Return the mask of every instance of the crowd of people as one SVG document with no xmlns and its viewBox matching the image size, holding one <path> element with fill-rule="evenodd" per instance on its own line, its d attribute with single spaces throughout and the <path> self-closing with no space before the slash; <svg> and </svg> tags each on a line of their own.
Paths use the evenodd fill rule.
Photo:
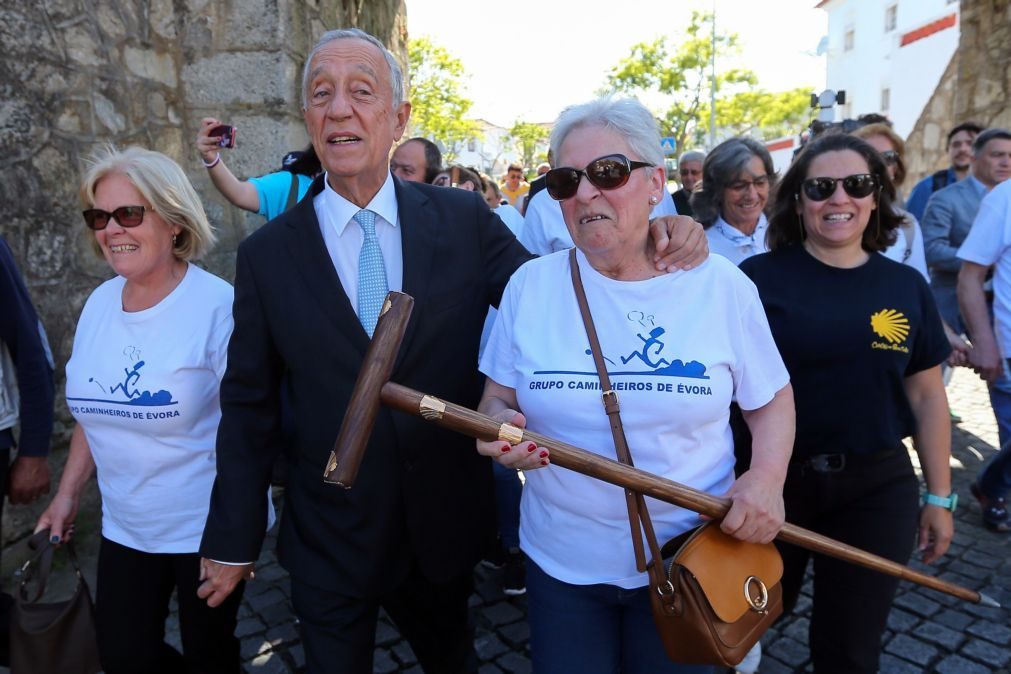
<svg viewBox="0 0 1011 674">
<path fill-rule="evenodd" d="M 320 479 L 388 290 L 410 293 L 416 304 L 393 375 L 396 382 L 619 460 L 595 384 L 594 341 L 584 331 L 577 297 L 581 287 L 599 330 L 599 350 L 621 389 L 622 413 L 637 467 L 732 501 L 719 528 L 741 541 L 769 543 L 787 520 L 903 564 L 916 550 L 927 564 L 944 555 L 953 537 L 949 410 L 944 387 L 949 367 L 968 364 L 987 381 L 1003 447 L 971 486 L 989 530 L 1011 532 L 1006 500 L 1011 484 L 1011 396 L 1011 132 L 961 123 L 947 136 L 952 168 L 926 177 L 902 200 L 905 145 L 885 119 L 812 137 L 781 176 L 764 144 L 741 136 L 678 158 L 679 188 L 671 193 L 654 115 L 635 99 L 604 98 L 568 107 L 553 126 L 549 159 L 528 183 L 525 166 L 509 165 L 501 183 L 467 166 L 447 165 L 432 139 L 403 137 L 412 111 L 399 65 L 380 40 L 356 28 L 326 32 L 306 58 L 300 89 L 310 146 L 286 156 L 279 171 L 241 181 L 225 165 L 222 121 L 203 118 L 194 144 L 214 186 L 232 204 L 269 220 L 238 246 L 234 286 L 194 265 L 216 242 L 200 198 L 180 164 L 154 149 L 109 148 L 93 158 L 79 188 L 90 242 L 115 276 L 94 290 L 81 313 L 67 370 L 66 403 L 75 420 L 66 467 L 38 525 L 56 544 L 71 538 L 83 488 L 96 475 L 103 503 L 95 614 L 105 672 L 240 672 L 237 608 L 273 518 L 271 472 L 282 453 L 289 465 L 278 542 L 310 672 L 370 672 L 380 607 L 393 619 L 427 673 L 478 671 L 468 604 L 478 560 L 501 566 L 505 594 L 526 594 L 534 672 L 712 672 L 712 666 L 669 661 L 652 623 L 647 575 L 637 568 L 623 490 L 552 465 L 550 450 L 529 441 L 474 441 L 414 418 L 380 410 L 355 487 L 341 491 Z M 53 422 L 53 365 L 43 330 L 4 241 L 0 242 L 0 450 L 18 449 L 4 484 L 13 503 L 35 500 L 50 490 L 45 455 Z M 815 570 L 809 640 L 815 672 L 875 672 L 898 580 L 778 542 L 784 562 L 783 603 L 792 610 L 811 559 Z M 648 499 L 658 534 L 665 540 L 697 528 L 703 520 L 690 510 Z M 182 654 L 164 642 L 164 624 L 174 590 L 178 597 Z M 918 456 L 922 486 L 903 441 L 909 437 Z M 740 671 L 754 671 L 758 647 Z"/>
</svg>

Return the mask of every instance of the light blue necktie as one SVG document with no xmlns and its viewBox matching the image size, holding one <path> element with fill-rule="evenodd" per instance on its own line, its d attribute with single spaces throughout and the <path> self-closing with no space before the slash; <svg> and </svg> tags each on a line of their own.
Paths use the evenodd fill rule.
<svg viewBox="0 0 1011 674">
<path fill-rule="evenodd" d="M 358 271 L 358 283 L 357 312 L 361 323 L 370 337 L 373 335 L 380 311 L 388 290 L 384 261 L 375 230 L 376 213 L 362 209 L 352 219 L 361 226 L 363 233 L 363 241 L 359 256 Z"/>
</svg>

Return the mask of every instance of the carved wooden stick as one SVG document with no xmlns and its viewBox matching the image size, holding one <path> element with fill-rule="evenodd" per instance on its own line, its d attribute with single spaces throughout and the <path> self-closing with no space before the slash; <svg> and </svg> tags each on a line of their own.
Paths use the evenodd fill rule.
<svg viewBox="0 0 1011 674">
<path fill-rule="evenodd" d="M 406 294 L 391 292 L 388 296 L 366 355 L 333 452 L 324 474 L 324 481 L 348 488 L 352 487 L 381 403 L 468 436 L 485 440 L 503 440 L 515 444 L 525 439 L 549 450 L 553 464 L 718 519 L 724 517 L 730 506 L 729 501 L 617 462 L 549 437 L 500 422 L 488 416 L 388 381 L 402 340 L 414 300 Z M 986 595 L 919 572 L 905 566 L 794 525 L 787 523 L 777 537 L 783 541 L 931 588 L 971 602 L 999 608 L 999 603 Z"/>
</svg>

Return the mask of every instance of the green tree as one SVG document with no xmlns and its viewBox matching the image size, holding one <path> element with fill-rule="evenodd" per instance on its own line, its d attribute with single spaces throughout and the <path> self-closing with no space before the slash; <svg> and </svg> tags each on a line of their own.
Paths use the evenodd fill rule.
<svg viewBox="0 0 1011 674">
<path fill-rule="evenodd" d="M 408 47 L 410 82 L 410 98 L 412 105 L 410 124 L 410 135 L 427 137 L 441 144 L 446 162 L 451 162 L 467 141 L 481 137 L 479 124 L 466 118 L 473 103 L 463 93 L 466 75 L 463 63 L 426 36 L 409 40 Z"/>
<path fill-rule="evenodd" d="M 607 86 L 615 92 L 637 95 L 648 92 L 661 94 L 665 108 L 658 116 L 662 133 L 675 139 L 676 154 L 681 154 L 689 146 L 703 144 L 709 125 L 711 62 L 714 46 L 712 36 L 713 14 L 709 12 L 694 11 L 681 39 L 669 41 L 663 38 L 635 45 L 630 56 L 621 59 L 608 75 Z M 778 135 L 797 120 L 796 91 L 780 94 L 771 94 L 757 88 L 757 75 L 745 68 L 718 69 L 716 77 L 716 128 L 736 134 L 758 129 L 765 135 Z M 717 33 L 715 44 L 717 64 L 739 52 L 739 37 L 734 33 L 722 35 Z M 805 103 L 809 90 L 804 89 Z M 769 110 L 761 108 L 767 104 L 771 106 Z"/>
<path fill-rule="evenodd" d="M 521 162 L 526 169 L 532 168 L 539 146 L 548 138 L 548 130 L 543 126 L 539 124 L 517 120 L 507 133 L 507 141 L 512 142 L 521 159 Z"/>
<path fill-rule="evenodd" d="M 716 116 L 718 127 L 736 135 L 750 135 L 758 131 L 764 138 L 773 138 L 798 133 L 810 120 L 812 114 L 810 104 L 811 88 L 801 87 L 787 91 L 774 93 L 761 89 L 741 92 L 728 99 L 716 99 Z M 708 122 L 708 104 L 703 111 L 703 118 Z"/>
</svg>

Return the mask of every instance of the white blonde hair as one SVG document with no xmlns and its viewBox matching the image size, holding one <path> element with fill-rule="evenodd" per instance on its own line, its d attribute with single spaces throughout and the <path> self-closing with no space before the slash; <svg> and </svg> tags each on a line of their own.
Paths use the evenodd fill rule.
<svg viewBox="0 0 1011 674">
<path fill-rule="evenodd" d="M 199 198 L 183 170 L 173 159 L 161 153 L 134 146 L 120 150 L 108 144 L 91 158 L 79 192 L 82 205 L 86 208 L 94 207 L 96 187 L 102 179 L 113 174 L 125 175 L 153 209 L 167 224 L 182 228 L 173 245 L 173 253 L 176 258 L 187 261 L 201 258 L 214 246 L 216 237 Z"/>
</svg>

